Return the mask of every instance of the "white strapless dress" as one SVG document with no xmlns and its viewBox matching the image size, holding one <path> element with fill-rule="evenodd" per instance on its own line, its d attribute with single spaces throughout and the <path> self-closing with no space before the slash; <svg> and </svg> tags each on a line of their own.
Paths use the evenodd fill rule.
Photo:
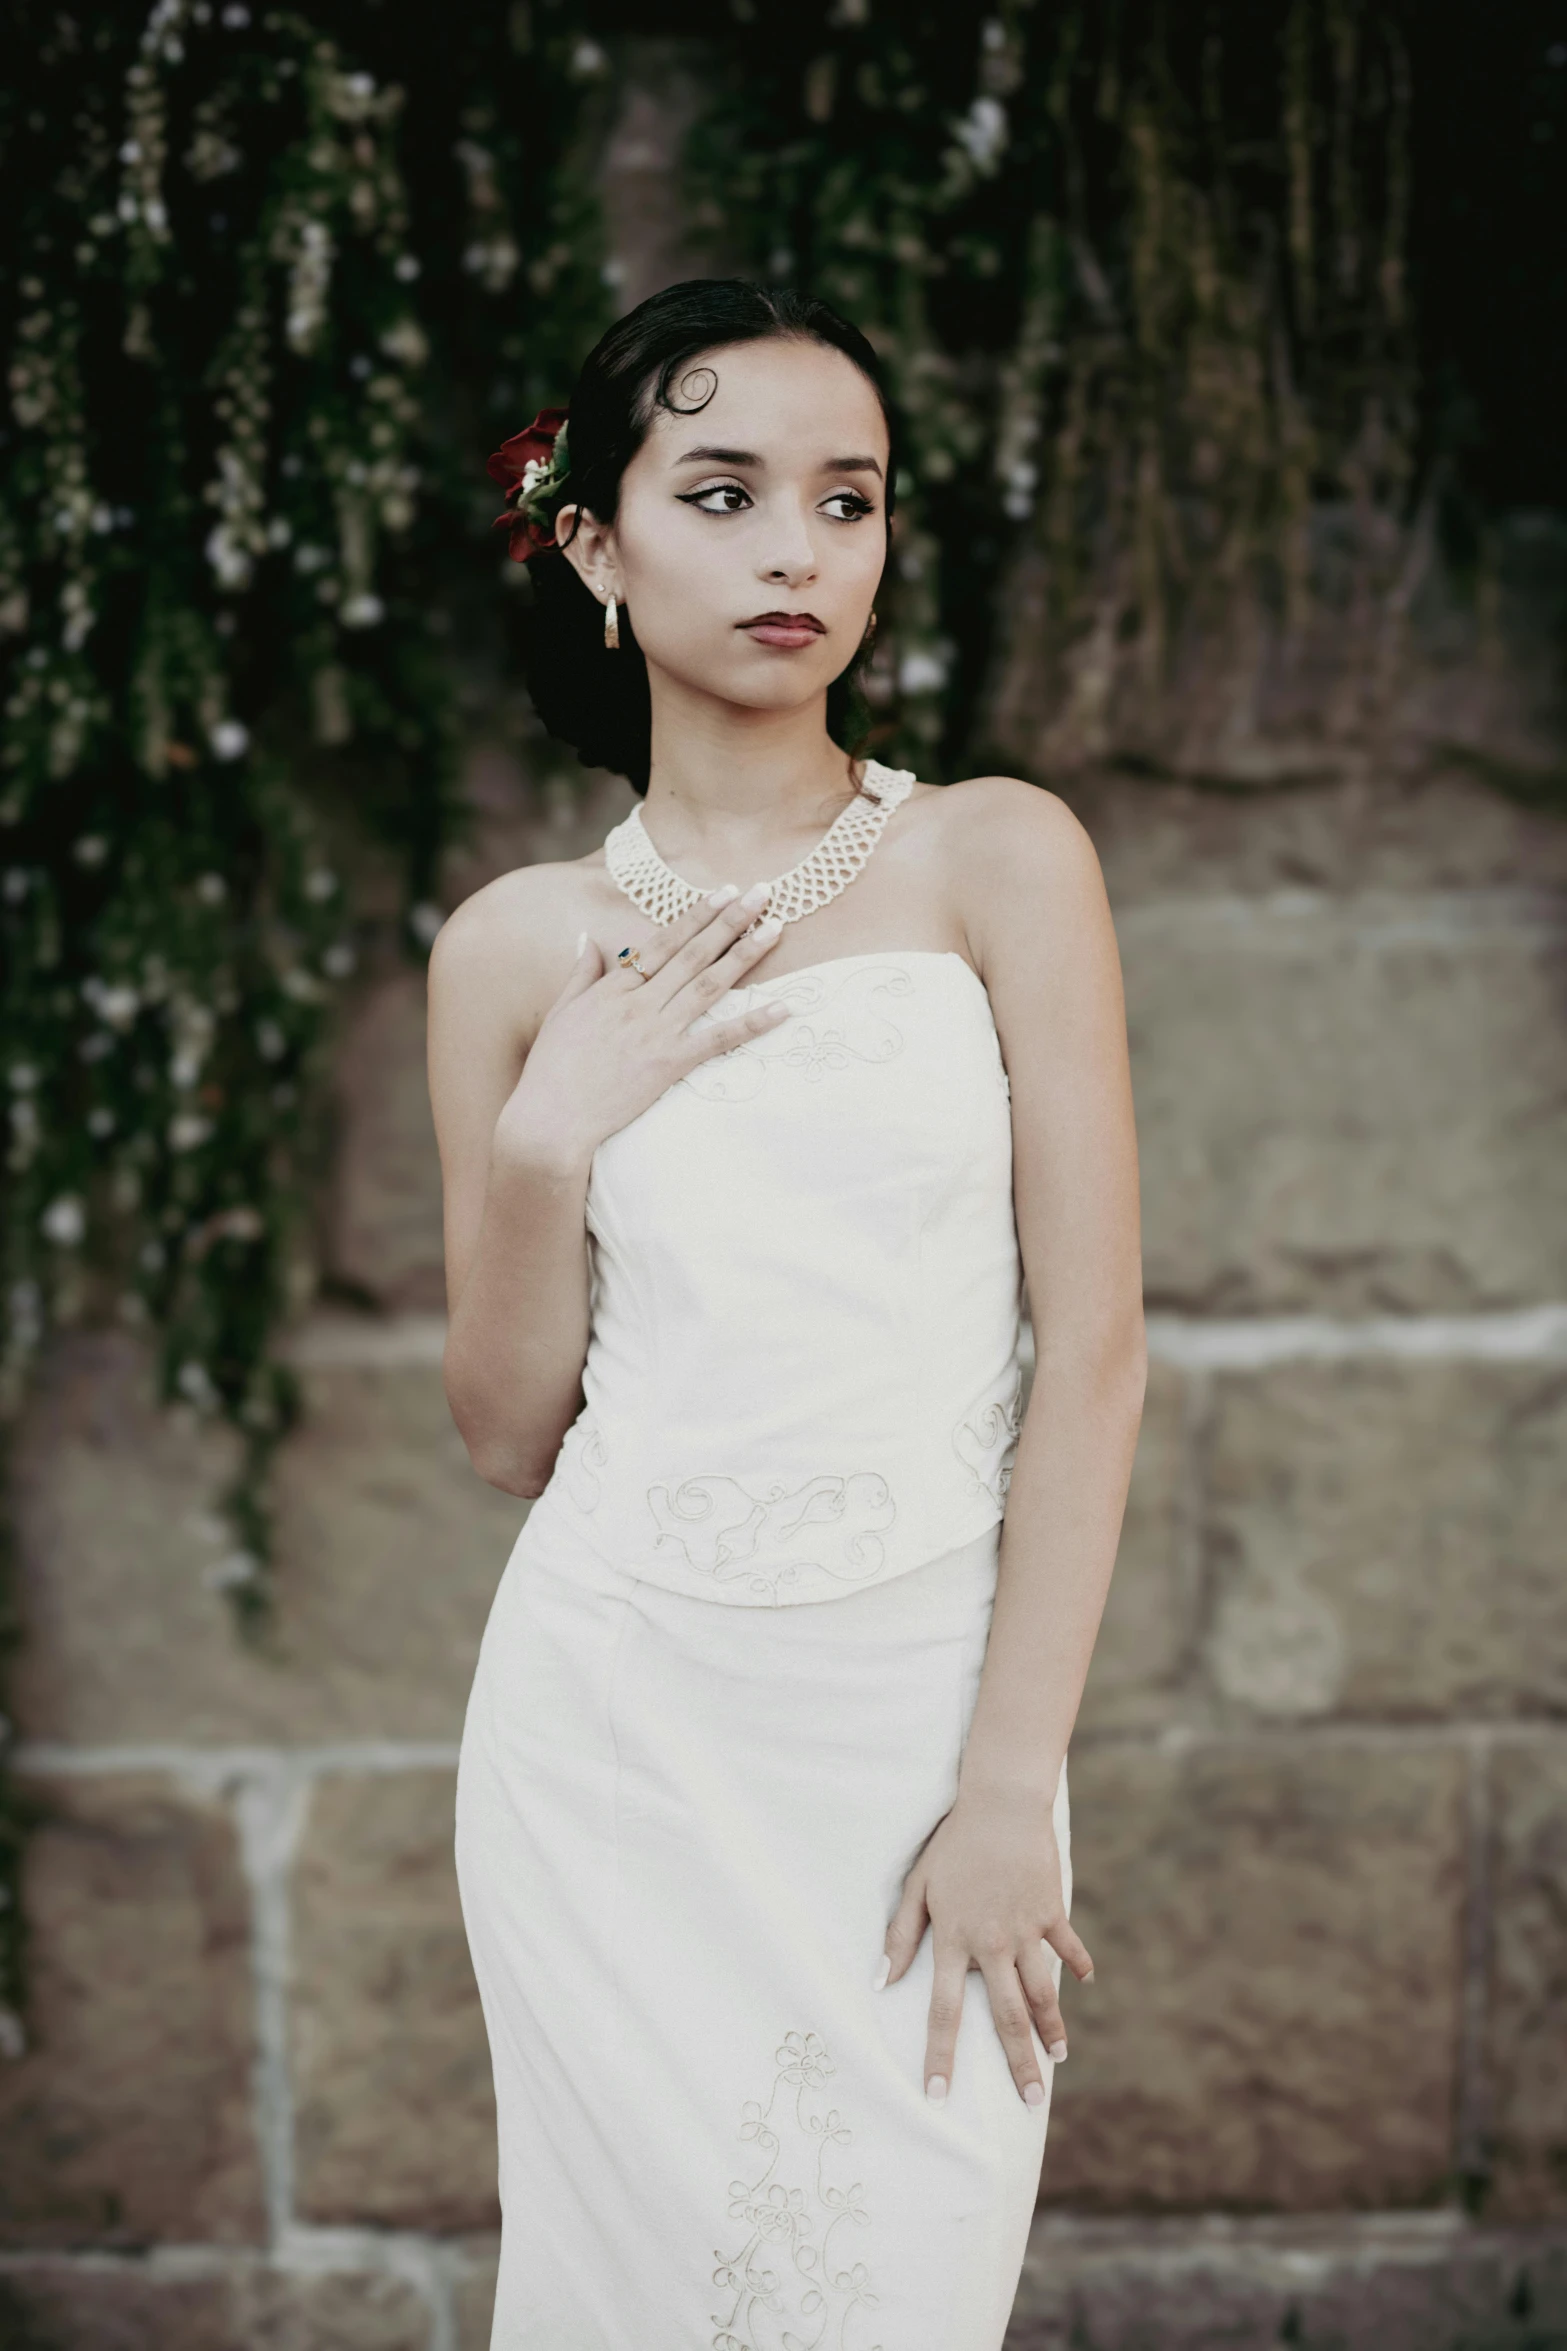
<svg viewBox="0 0 1567 2351">
<path fill-rule="evenodd" d="M 951 1802 L 988 1636 L 1001 1519 L 1018 1427 L 1020 1290 L 1007 1083 L 985 987 L 958 954 L 897 951 L 843 957 L 735 991 L 713 1019 L 756 997 L 781 997 L 791 1017 L 680 1082 L 597 1152 L 588 1196 L 593 1315 L 582 1410 L 507 1564 L 486 1631 L 461 1746 L 456 1847 L 463 1906 L 495 2064 L 504 2232 L 492 2351 L 999 2351 L 1021 2264 L 1049 2115 L 1017 2096 L 978 1973 L 970 1974 L 951 2094 L 937 2107 L 922 2092 L 931 1938 L 897 1986 L 871 1988 L 905 1872 Z M 1065 1772 L 1055 1827 L 1069 1869 Z"/>
</svg>

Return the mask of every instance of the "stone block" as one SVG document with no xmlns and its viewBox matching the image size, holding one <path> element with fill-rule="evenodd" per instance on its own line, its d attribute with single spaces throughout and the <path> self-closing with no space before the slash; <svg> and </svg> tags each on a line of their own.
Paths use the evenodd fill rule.
<svg viewBox="0 0 1567 2351">
<path fill-rule="evenodd" d="M 1487 2034 L 1492 2178 L 1487 2210 L 1502 2218 L 1567 2220 L 1567 1736 L 1501 1748 L 1492 1762 L 1491 1950 Z"/>
<path fill-rule="evenodd" d="M 1082 1732 L 1137 1728 L 1167 1720 L 1174 1708 L 1191 1655 L 1196 1625 L 1196 1597 L 1186 1499 L 1186 1382 L 1179 1372 L 1156 1362 L 1150 1366 L 1148 1391 L 1117 1561 L 1079 1719 Z"/>
<path fill-rule="evenodd" d="M 1259 2351 L 1290 2345 L 1298 2351 L 1544 2351 L 1567 2340 L 1567 2238 L 1481 2230 L 1451 2214 L 1354 2224 L 1076 2223 L 1044 2217 L 1033 2234 L 1004 2351 Z"/>
<path fill-rule="evenodd" d="M 1553 811 L 1523 804 L 1455 768 L 1410 778 L 1390 774 L 1250 795 L 1204 789 L 1200 785 L 1099 770 L 1055 785 L 1091 833 L 1117 911 L 1151 900 L 1211 896 L 1217 891 L 1256 896 L 1287 890 L 1436 892 L 1517 887 L 1567 887 L 1567 831 Z"/>
<path fill-rule="evenodd" d="M 1096 1961 L 1096 1984 L 1069 1996 L 1070 2061 L 1058 2072 L 1043 2183 L 1047 2202 L 1087 2210 L 1318 2210 L 1419 2204 L 1441 2196 L 1451 2177 L 1463 1894 L 1462 1758 L 1443 1748 L 1309 1744 L 1256 1739 L 1159 1750 L 1091 1745 L 1072 1753 L 1074 1919 Z"/>
<path fill-rule="evenodd" d="M 227 1813 L 153 1778 L 23 1781 L 40 1817 L 24 1849 L 22 1897 L 28 1926 L 31 2050 L 0 2069 L 0 2243 L 121 2246 L 167 2241 L 255 2241 L 265 2225 L 252 2102 L 253 2041 L 248 1898 Z"/>
<path fill-rule="evenodd" d="M 1567 1294 L 1567 938 L 1556 901 L 1506 893 L 1412 900 L 1368 893 L 1351 901 L 1300 892 L 1258 899 L 1218 898 L 1133 907 L 1119 919 L 1144 1179 L 1146 1283 L 1150 1305 L 1202 1314 L 1452 1312 L 1526 1304 Z"/>
<path fill-rule="evenodd" d="M 493 2228 L 498 2223 L 495 2123 L 489 2053 L 459 1909 L 453 1856 L 454 1774 L 416 1771 L 318 1782 L 297 1863 L 295 1889 L 293 2025 L 298 2208 L 312 2221 L 453 2231 Z"/>
<path fill-rule="evenodd" d="M 429 2351 L 433 2315 L 419 2294 L 405 2281 L 378 2271 L 292 2274 L 245 2260 L 218 2267 L 197 2257 L 176 2269 L 114 2264 L 81 2265 L 33 2260 L 0 2270 L 0 2343 L 9 2351 Z"/>
<path fill-rule="evenodd" d="M 279 1546 L 276 1627 L 261 1650 L 238 1639 L 229 1602 L 209 1579 L 228 1539 L 212 1513 L 233 1453 L 226 1440 L 152 1404 L 143 1354 L 126 1335 L 76 1336 L 53 1354 L 16 1445 L 15 1511 L 26 1637 L 11 1680 L 11 1698 L 27 1736 L 75 1743 L 302 1741 L 362 1737 L 456 1738 L 486 1612 L 527 1506 L 482 1483 L 466 1459 L 432 1362 L 351 1363 L 305 1371 L 305 1421 L 282 1448 L 276 1470 Z"/>
<path fill-rule="evenodd" d="M 422 971 L 406 970 L 377 981 L 350 1012 L 337 1047 L 335 1069 L 337 1136 L 327 1254 L 327 1270 L 391 1308 L 445 1310 L 441 1175 L 429 1103 L 425 1055 L 425 979 Z"/>
<path fill-rule="evenodd" d="M 1264 1717 L 1472 1715 L 1567 1711 L 1567 1616 L 1561 1601 L 1562 1527 L 1567 1515 L 1567 1373 L 1560 1368 L 1495 1364 L 1347 1361 L 1286 1366 L 1217 1380 L 1208 1462 L 1205 1543 L 1211 1592 L 1202 1653 L 1220 1698 Z"/>
</svg>

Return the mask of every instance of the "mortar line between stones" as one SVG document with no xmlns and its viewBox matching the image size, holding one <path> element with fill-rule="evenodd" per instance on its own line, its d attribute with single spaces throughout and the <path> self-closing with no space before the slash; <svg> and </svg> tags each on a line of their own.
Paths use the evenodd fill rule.
<svg viewBox="0 0 1567 2351">
<path fill-rule="evenodd" d="M 1486 2041 L 1492 1932 L 1491 1805 L 1492 1736 L 1485 1731 L 1473 1731 L 1467 1741 L 1468 1766 L 1465 1782 L 1465 1872 L 1462 1969 L 1462 2001 L 1459 2033 L 1456 2135 L 1459 2175 L 1469 2191 L 1483 2184 L 1491 2168 L 1489 2093 Z"/>
<path fill-rule="evenodd" d="M 1214 1383 L 1206 1369 L 1190 1372 L 1182 1383 L 1179 1466 L 1173 1516 L 1174 1549 L 1184 1617 L 1179 1659 L 1168 1679 L 1179 1687 L 1199 1668 L 1203 1633 L 1210 1602 L 1207 1521 L 1209 1455 L 1214 1417 Z"/>
<path fill-rule="evenodd" d="M 1149 1349 L 1153 1359 L 1190 1370 L 1255 1370 L 1296 1361 L 1387 1360 L 1522 1363 L 1567 1361 L 1567 1302 L 1543 1301 L 1527 1307 L 1493 1312 L 1336 1317 L 1310 1314 L 1209 1317 L 1159 1310 L 1148 1316 Z M 301 1368 L 325 1370 L 439 1366 L 445 1343 L 446 1319 L 431 1312 L 364 1321 L 329 1315 L 310 1320 L 293 1335 L 287 1352 Z"/>
<path fill-rule="evenodd" d="M 372 1740 L 314 1745 L 198 1745 L 166 1742 L 122 1743 L 100 1747 L 31 1741 L 16 1748 L 9 1767 L 38 1776 L 81 1776 L 163 1772 L 189 1783 L 202 1795 L 222 1794 L 237 1782 L 285 1767 L 303 1781 L 343 1773 L 370 1775 L 456 1767 L 459 1750 L 456 1741 L 411 1741 Z"/>
<path fill-rule="evenodd" d="M 289 2057 L 289 1982 L 291 1951 L 291 1873 L 311 1797 L 311 1778 L 283 1758 L 273 1758 L 265 1767 L 247 1770 L 230 1785 L 242 1864 L 250 1888 L 254 2050 L 252 2072 L 253 2109 L 267 2215 L 269 2245 L 284 2246 L 294 2222 L 295 2155 L 293 2090 Z"/>
<path fill-rule="evenodd" d="M 1449 2206 L 1297 2215 L 1203 2212 L 1118 2216 L 1043 2209 L 1033 2218 L 1031 2236 L 1053 2250 L 1135 2251 L 1158 2263 L 1233 2256 L 1245 2263 L 1255 2248 L 1361 2261 L 1380 2250 L 1397 2259 L 1438 2257 L 1456 2245 L 1519 2254 L 1535 2246 L 1559 2246 L 1561 2225 L 1550 2221 L 1489 2223 Z M 421 2285 L 428 2262 L 460 2269 L 477 2255 L 474 2240 L 423 2233 L 296 2227 L 278 2247 L 265 2249 L 213 2242 L 170 2244 L 139 2251 L 78 2247 L 7 2247 L 0 2250 L 0 2275 L 54 2270 L 127 2274 L 170 2280 L 267 2269 L 292 2275 L 391 2274 Z"/>
<path fill-rule="evenodd" d="M 1215 1320 L 1155 1312 L 1148 1316 L 1149 1351 L 1154 1359 L 1188 1370 L 1259 1370 L 1290 1362 L 1369 1360 L 1523 1363 L 1567 1361 L 1567 1304 L 1544 1302 L 1520 1310 L 1466 1315 L 1379 1316 L 1356 1319 L 1309 1315 Z"/>
<path fill-rule="evenodd" d="M 1558 887 L 1502 884 L 1411 891 L 1371 889 L 1347 892 L 1311 887 L 1164 895 L 1116 907 L 1115 922 L 1119 937 L 1199 938 L 1206 951 L 1230 950 L 1293 959 L 1305 944 L 1318 944 L 1326 937 L 1350 946 L 1385 952 L 1432 946 L 1473 947 L 1490 935 L 1504 935 L 1509 943 L 1550 947 L 1561 937 L 1564 917 L 1563 893 Z"/>
<path fill-rule="evenodd" d="M 161 1772 L 203 1794 L 228 1792 L 251 1779 L 281 1771 L 306 1789 L 318 1778 L 358 1774 L 370 1776 L 422 1769 L 455 1769 L 458 1758 L 457 1744 L 424 1743 L 401 1750 L 388 1741 L 320 1748 L 204 1748 L 153 1744 L 93 1748 L 41 1743 L 18 1747 L 9 1767 L 30 1776 L 80 1778 Z M 1514 1720 L 1439 1719 L 1380 1722 L 1352 1718 L 1268 1720 L 1207 1725 L 1183 1723 L 1079 1730 L 1077 1747 L 1119 1747 L 1177 1753 L 1206 1748 L 1295 1745 L 1378 1749 L 1467 1748 L 1479 1737 L 1493 1747 L 1559 1744 L 1567 1735 L 1567 1724 L 1557 1717 Z"/>
</svg>

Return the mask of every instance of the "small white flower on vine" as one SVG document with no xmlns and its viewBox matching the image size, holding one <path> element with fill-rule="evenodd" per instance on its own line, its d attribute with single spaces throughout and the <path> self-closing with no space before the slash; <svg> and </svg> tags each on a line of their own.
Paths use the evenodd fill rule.
<svg viewBox="0 0 1567 2351">
<path fill-rule="evenodd" d="M 255 1554 L 245 1550 L 235 1550 L 203 1571 L 202 1581 L 208 1588 L 219 1591 L 241 1588 L 254 1582 L 261 1572 L 262 1562 Z"/>
<path fill-rule="evenodd" d="M 110 1028 L 122 1030 L 128 1028 L 139 1009 L 140 999 L 135 989 L 121 986 L 105 989 L 96 1008 Z"/>
<path fill-rule="evenodd" d="M 191 1359 L 182 1364 L 176 1376 L 175 1384 L 179 1392 L 197 1406 L 209 1406 L 217 1401 L 217 1392 L 205 1365 L 196 1359 Z"/>
<path fill-rule="evenodd" d="M 74 1195 L 62 1195 L 47 1207 L 40 1219 L 40 1226 L 47 1239 L 62 1247 L 73 1247 L 80 1244 L 86 1232 L 86 1216 L 82 1201 Z"/>
<path fill-rule="evenodd" d="M 967 114 L 954 124 L 954 134 L 978 170 L 989 171 L 996 164 L 1007 142 L 1008 124 L 1005 108 L 995 97 L 983 95 L 975 98 Z"/>
<path fill-rule="evenodd" d="M 380 340 L 382 351 L 405 366 L 414 367 L 421 366 L 428 355 L 428 339 L 416 320 L 410 316 L 404 316 L 382 334 Z"/>
<path fill-rule="evenodd" d="M 941 691 L 947 680 L 947 661 L 941 653 L 927 649 L 915 649 L 905 655 L 898 672 L 898 686 L 904 694 L 932 693 Z"/>
<path fill-rule="evenodd" d="M 231 718 L 220 722 L 211 729 L 210 742 L 214 755 L 221 761 L 231 761 L 244 755 L 250 744 L 249 730 L 241 723 Z"/>
</svg>

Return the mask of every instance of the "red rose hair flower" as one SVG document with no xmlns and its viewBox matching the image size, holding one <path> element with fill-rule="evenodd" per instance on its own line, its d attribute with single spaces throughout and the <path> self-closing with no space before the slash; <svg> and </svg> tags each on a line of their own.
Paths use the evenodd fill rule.
<svg viewBox="0 0 1567 2351">
<path fill-rule="evenodd" d="M 488 461 L 487 473 L 505 492 L 505 506 L 495 523 L 509 531 L 509 556 L 522 563 L 559 547 L 554 535 L 554 509 L 568 470 L 567 410 L 547 407 L 523 430 L 507 441 Z"/>
</svg>

